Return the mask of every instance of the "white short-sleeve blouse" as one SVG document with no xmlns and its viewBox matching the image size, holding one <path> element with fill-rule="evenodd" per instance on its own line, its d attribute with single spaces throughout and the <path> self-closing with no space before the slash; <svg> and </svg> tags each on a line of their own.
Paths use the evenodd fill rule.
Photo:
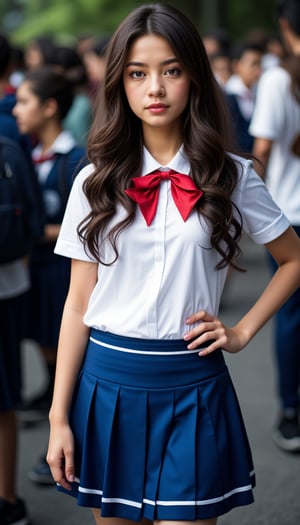
<svg viewBox="0 0 300 525">
<path fill-rule="evenodd" d="M 180 339 L 187 330 L 186 318 L 197 311 L 204 309 L 213 314 L 217 314 L 221 295 L 225 282 L 227 270 L 214 270 L 221 257 L 210 246 L 210 227 L 194 210 L 185 223 L 172 200 L 169 180 L 162 180 L 157 211 L 152 224 L 148 227 L 138 207 L 134 222 L 118 237 L 119 259 L 110 266 L 98 265 L 98 281 L 91 296 L 84 320 L 87 326 L 125 336 L 150 339 Z M 244 230 L 256 243 L 265 244 L 280 236 L 289 226 L 289 221 L 273 201 L 264 184 L 254 171 L 250 161 L 235 156 L 239 171 L 239 181 L 232 198 L 242 216 Z M 77 225 L 90 212 L 89 204 L 82 190 L 83 181 L 94 170 L 91 165 L 84 168 L 75 179 L 56 246 L 55 252 L 68 257 L 85 261 L 94 260 L 87 255 L 77 234 Z M 167 167 L 189 175 L 190 168 L 189 161 L 181 148 Z M 145 149 L 142 175 L 161 167 Z M 101 252 L 107 263 L 115 257 L 109 244 L 105 243 Z M 119 222 L 125 215 L 125 210 L 119 205 L 114 221 Z"/>
</svg>

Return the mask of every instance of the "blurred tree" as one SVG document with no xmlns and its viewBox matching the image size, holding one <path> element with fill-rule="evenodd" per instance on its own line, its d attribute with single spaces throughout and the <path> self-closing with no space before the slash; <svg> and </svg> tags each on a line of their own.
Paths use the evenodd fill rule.
<svg viewBox="0 0 300 525">
<path fill-rule="evenodd" d="M 0 0 L 0 30 L 3 32 L 8 32 L 16 28 L 22 21 L 22 7 L 19 3 L 23 0 Z"/>
<path fill-rule="evenodd" d="M 142 0 L 81 0 L 22 0 L 0 0 L 0 20 L 2 28 L 10 32 L 14 40 L 19 43 L 24 43 L 34 37 L 44 33 L 57 35 L 61 37 L 74 36 L 84 32 L 91 32 L 95 34 L 112 31 L 120 21 L 132 8 L 144 3 L 152 3 Z M 213 28 L 220 27 L 227 28 L 233 38 L 241 38 L 246 31 L 253 27 L 262 27 L 268 29 L 274 29 L 273 11 L 277 0 L 261 0 L 258 10 L 256 3 L 251 0 L 200 0 L 166 0 L 171 4 L 183 10 L 195 23 L 202 32 Z"/>
<path fill-rule="evenodd" d="M 235 0 L 223 0 L 227 7 L 224 11 L 225 22 L 227 30 L 233 35 L 235 39 L 242 39 L 245 34 L 254 29 L 263 29 L 270 32 L 278 32 L 278 26 L 276 16 L 276 7 L 278 3 L 278 0 L 261 0 L 258 4 L 250 0 L 245 1 Z"/>
</svg>

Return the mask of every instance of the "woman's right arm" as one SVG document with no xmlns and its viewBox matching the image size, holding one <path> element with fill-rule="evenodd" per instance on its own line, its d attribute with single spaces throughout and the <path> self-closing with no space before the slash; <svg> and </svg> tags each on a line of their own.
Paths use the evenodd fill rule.
<svg viewBox="0 0 300 525">
<path fill-rule="evenodd" d="M 83 322 L 83 317 L 86 311 L 89 299 L 97 281 L 97 263 L 72 260 L 70 286 L 63 313 L 58 346 L 55 381 L 52 405 L 50 411 L 50 438 L 47 458 L 55 481 L 59 483 L 66 489 L 70 489 L 70 483 L 74 478 L 74 463 L 73 454 L 74 450 L 73 437 L 68 421 L 68 414 L 75 384 L 85 352 L 89 334 L 89 329 Z"/>
</svg>

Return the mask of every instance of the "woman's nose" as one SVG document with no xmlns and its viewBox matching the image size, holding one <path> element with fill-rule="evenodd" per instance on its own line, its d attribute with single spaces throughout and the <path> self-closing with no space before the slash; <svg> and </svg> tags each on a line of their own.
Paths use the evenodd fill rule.
<svg viewBox="0 0 300 525">
<path fill-rule="evenodd" d="M 148 92 L 149 96 L 163 96 L 165 93 L 165 89 L 163 83 L 160 78 L 154 77 L 155 78 L 151 78 L 149 87 Z"/>
</svg>

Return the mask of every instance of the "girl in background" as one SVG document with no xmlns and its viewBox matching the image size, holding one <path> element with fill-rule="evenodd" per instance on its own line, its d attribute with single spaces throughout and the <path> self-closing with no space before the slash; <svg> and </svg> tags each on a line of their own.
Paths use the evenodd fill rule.
<svg viewBox="0 0 300 525">
<path fill-rule="evenodd" d="M 38 344 L 46 367 L 48 382 L 43 392 L 23 404 L 19 413 L 21 420 L 28 423 L 47 417 L 52 395 L 59 328 L 63 307 L 67 292 L 70 274 L 70 263 L 68 259 L 60 257 L 53 253 L 69 192 L 72 185 L 74 173 L 85 157 L 85 149 L 78 146 L 70 132 L 64 131 L 62 122 L 72 103 L 73 97 L 70 85 L 63 75 L 49 67 L 29 71 L 17 91 L 17 102 L 13 110 L 19 129 L 23 133 L 34 135 L 37 143 L 32 153 L 32 158 L 36 168 L 44 203 L 46 225 L 44 236 L 40 242 L 34 246 L 30 262 L 31 286 L 28 309 L 29 321 L 29 330 L 28 337 Z M 51 479 L 48 464 L 43 460 L 45 478 L 37 476 L 33 472 L 31 477 L 35 481 Z"/>
<path fill-rule="evenodd" d="M 94 103 L 94 100 L 102 86 L 103 79 L 105 74 L 106 60 L 105 55 L 108 44 L 109 43 L 110 35 L 103 35 L 96 40 L 93 45 L 84 52 L 82 56 L 83 64 L 84 62 L 89 81 L 90 93 L 91 98 Z"/>
<path fill-rule="evenodd" d="M 72 85 L 74 93 L 73 103 L 63 122 L 64 129 L 69 130 L 79 145 L 86 147 L 88 135 L 92 121 L 92 105 L 88 87 L 88 77 L 83 63 L 77 51 L 71 47 L 65 46 L 57 46 L 53 63 L 57 67 L 63 72 L 68 80 Z"/>
<path fill-rule="evenodd" d="M 55 57 L 56 46 L 54 41 L 52 37 L 47 35 L 41 35 L 29 41 L 25 48 L 25 52 L 24 57 L 25 65 L 27 70 L 31 70 L 42 67 L 52 64 Z"/>
<path fill-rule="evenodd" d="M 71 280 L 61 325 L 55 385 L 50 415 L 51 428 L 48 455 L 53 477 L 63 491 L 76 497 L 80 505 L 92 507 L 97 524 L 127 525 L 131 522 L 215 525 L 218 517 L 233 508 L 253 502 L 254 473 L 250 450 L 239 406 L 223 356 L 224 352 L 236 353 L 243 349 L 300 283 L 300 241 L 281 211 L 272 200 L 249 160 L 233 155 L 226 124 L 227 119 L 220 90 L 213 75 L 199 34 L 189 20 L 175 9 L 158 3 L 136 8 L 121 24 L 111 39 L 107 54 L 107 70 L 89 143 L 90 164 L 75 178 L 55 252 L 72 258 Z M 218 317 L 219 303 L 228 268 L 236 265 L 242 231 L 266 246 L 278 263 L 278 271 L 249 312 L 232 327 L 226 327 Z"/>
</svg>

